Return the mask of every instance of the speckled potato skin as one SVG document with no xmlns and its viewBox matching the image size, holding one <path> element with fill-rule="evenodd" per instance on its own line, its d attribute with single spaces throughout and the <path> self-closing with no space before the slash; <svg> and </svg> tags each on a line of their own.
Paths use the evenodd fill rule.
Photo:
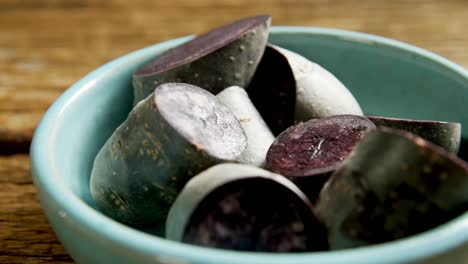
<svg viewBox="0 0 468 264">
<path fill-rule="evenodd" d="M 156 104 L 157 100 L 153 94 L 135 106 L 124 123 L 116 129 L 114 133 L 101 149 L 94 162 L 90 184 L 91 194 L 98 208 L 114 219 L 131 225 L 142 225 L 164 223 L 169 208 L 184 185 L 193 175 L 215 164 L 225 161 L 209 154 L 199 146 L 180 134 L 162 115 Z M 242 139 L 246 145 L 246 138 Z"/>
<path fill-rule="evenodd" d="M 408 236 L 425 231 L 449 220 L 468 209 L 468 167 L 465 162 L 441 148 L 410 133 L 388 128 L 379 128 L 368 133 L 356 147 L 340 168 L 333 174 L 320 193 L 316 208 L 318 216 L 327 226 L 329 233 L 329 242 L 332 249 L 343 249 L 380 243 Z"/>
<path fill-rule="evenodd" d="M 461 135 L 461 124 L 457 123 L 434 121 L 404 119 L 402 119 L 383 117 L 369 116 L 367 117 L 378 126 L 384 126 L 407 131 L 417 135 L 433 143 L 442 147 L 450 152 L 457 153 L 460 147 Z"/>
<path fill-rule="evenodd" d="M 221 48 L 194 61 L 150 76 L 133 75 L 134 97 L 134 104 L 135 104 L 149 95 L 157 85 L 168 82 L 182 82 L 192 84 L 203 88 L 216 95 L 225 88 L 231 86 L 247 87 L 249 84 L 255 72 L 257 66 L 263 54 L 268 38 L 268 31 L 271 19 L 248 31 L 235 40 Z"/>
</svg>

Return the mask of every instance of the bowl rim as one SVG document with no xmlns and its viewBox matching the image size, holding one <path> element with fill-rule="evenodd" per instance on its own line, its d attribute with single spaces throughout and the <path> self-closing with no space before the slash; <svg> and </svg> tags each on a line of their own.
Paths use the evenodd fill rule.
<svg viewBox="0 0 468 264">
<path fill-rule="evenodd" d="M 72 102 L 104 76 L 111 74 L 112 70 L 133 63 L 136 59 L 146 58 L 155 52 L 175 46 L 189 40 L 193 36 L 187 36 L 155 44 L 132 52 L 107 63 L 93 71 L 68 88 L 49 108 L 38 125 L 31 146 L 30 156 L 31 170 L 34 182 L 41 194 L 50 197 L 60 209 L 59 213 L 78 226 L 123 247 L 158 260 L 166 260 L 171 263 L 183 263 L 181 259 L 201 263 L 260 263 L 271 264 L 294 263 L 300 264 L 329 263 L 353 263 L 400 262 L 409 262 L 423 259 L 449 251 L 468 243 L 468 212 L 438 227 L 417 235 L 381 244 L 352 249 L 322 252 L 294 253 L 271 253 L 239 252 L 188 245 L 151 235 L 124 225 L 100 213 L 84 202 L 71 191 L 58 173 L 50 149 L 57 132 L 59 118 Z M 305 34 L 320 35 L 370 45 L 384 46 L 420 56 L 446 68 L 455 73 L 468 83 L 468 72 L 462 67 L 438 55 L 406 43 L 374 35 L 338 29 L 296 26 L 273 26 L 270 30 L 270 34 Z"/>
</svg>

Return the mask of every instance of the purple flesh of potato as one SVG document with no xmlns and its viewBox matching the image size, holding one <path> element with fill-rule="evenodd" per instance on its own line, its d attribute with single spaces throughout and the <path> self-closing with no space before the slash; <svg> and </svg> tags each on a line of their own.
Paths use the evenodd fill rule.
<svg viewBox="0 0 468 264">
<path fill-rule="evenodd" d="M 263 117 L 276 136 L 296 121 L 307 121 L 311 119 L 325 118 L 336 115 L 363 115 L 361 108 L 351 93 L 335 76 L 319 65 L 292 51 L 274 45 L 268 44 L 252 81 L 248 89 L 249 95 Z"/>
<path fill-rule="evenodd" d="M 306 196 L 291 182 L 282 176 L 258 168 L 237 164 L 221 164 L 210 169 L 193 178 L 182 191 L 171 209 L 167 222 L 168 238 L 196 245 L 218 248 L 248 251 L 279 252 L 299 252 L 327 250 L 326 231 L 321 223 L 315 218 L 312 206 Z"/>
<path fill-rule="evenodd" d="M 172 49 L 164 53 L 151 62 L 136 70 L 133 76 L 134 96 L 134 104 L 147 97 L 157 85 L 168 82 L 182 82 L 196 85 L 216 94 L 227 87 L 235 85 L 245 87 L 249 84 L 264 51 L 268 36 L 268 31 L 271 19 L 267 14 L 243 19 L 215 29 L 199 36 L 190 41 Z"/>
<path fill-rule="evenodd" d="M 295 79 L 288 61 L 284 56 L 271 46 L 267 46 L 248 89 L 249 96 L 261 115 L 272 131 L 274 135 L 278 135 L 287 128 L 294 124 L 294 118 L 296 99 L 296 86 Z"/>
<path fill-rule="evenodd" d="M 461 124 L 457 123 L 437 121 L 404 119 L 374 116 L 367 116 L 377 126 L 385 126 L 410 132 L 419 136 L 431 142 L 444 148 L 450 152 L 457 153 L 460 146 L 461 134 Z"/>
<path fill-rule="evenodd" d="M 90 184 L 92 197 L 99 209 L 116 220 L 133 225 L 146 225 L 164 222 L 168 210 L 185 183 L 195 174 L 215 164 L 236 159 L 246 149 L 247 141 L 243 129 L 233 113 L 212 94 L 203 89 L 185 83 L 169 83 L 158 86 L 153 94 L 135 106 L 124 123 L 120 125 L 98 153 L 94 162 Z"/>
<path fill-rule="evenodd" d="M 385 242 L 423 232 L 442 224 L 468 210 L 468 165 L 453 154 L 411 133 L 389 128 L 379 128 L 367 133 L 340 167 L 332 175 L 320 193 L 316 207 L 319 218 L 327 225 L 329 242 L 332 249 L 340 249 L 356 247 Z"/>
<path fill-rule="evenodd" d="M 337 169 L 343 159 L 345 159 L 364 134 L 370 130 L 375 129 L 375 125 L 365 117 L 361 116 L 347 115 L 339 115 L 321 119 L 312 119 L 307 122 L 297 124 L 289 128 L 279 135 L 270 147 L 267 154 L 267 169 L 283 175 L 287 177 L 297 184 L 308 196 L 313 201 L 315 200 L 324 183 L 332 172 Z"/>
</svg>

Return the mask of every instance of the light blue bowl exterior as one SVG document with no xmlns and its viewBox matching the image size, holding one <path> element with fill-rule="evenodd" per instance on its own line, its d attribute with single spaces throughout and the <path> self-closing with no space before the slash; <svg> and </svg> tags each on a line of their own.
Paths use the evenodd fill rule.
<svg viewBox="0 0 468 264">
<path fill-rule="evenodd" d="M 93 159 L 98 150 L 113 131 L 125 118 L 131 107 L 132 98 L 131 73 L 140 65 L 150 60 L 152 56 L 191 38 L 187 37 L 158 44 L 129 54 L 108 63 L 94 71 L 73 85 L 50 107 L 36 131 L 31 150 L 31 162 L 34 181 L 39 190 L 40 200 L 47 216 L 58 236 L 77 263 L 89 264 L 148 263 L 228 263 L 289 264 L 357 263 L 361 264 L 394 263 L 468 263 L 468 213 L 426 233 L 389 243 L 357 249 L 319 253 L 285 254 L 244 253 L 196 247 L 166 240 L 118 223 L 96 211 L 89 192 L 88 183 Z M 271 42 L 297 52 L 315 61 L 331 71 L 348 86 L 368 114 L 458 121 L 468 127 L 468 113 L 465 108 L 468 101 L 468 73 L 462 68 L 436 55 L 409 45 L 376 36 L 338 30 L 298 27 L 273 27 L 271 31 Z M 468 138 L 468 131 L 464 129 L 464 136 Z"/>
</svg>

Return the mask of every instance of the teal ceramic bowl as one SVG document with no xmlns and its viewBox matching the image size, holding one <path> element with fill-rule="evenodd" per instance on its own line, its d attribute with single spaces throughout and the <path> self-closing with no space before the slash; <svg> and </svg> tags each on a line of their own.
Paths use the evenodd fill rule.
<svg viewBox="0 0 468 264">
<path fill-rule="evenodd" d="M 186 37 L 162 43 L 136 51 L 108 63 L 94 71 L 73 85 L 51 106 L 38 127 L 32 144 L 31 155 L 32 171 L 42 205 L 50 222 L 64 246 L 77 263 L 89 264 L 148 263 L 178 263 L 277 264 L 370 263 L 468 263 L 468 213 L 430 231 L 411 237 L 388 243 L 356 249 L 318 253 L 282 254 L 248 253 L 203 248 L 170 241 L 121 224 L 105 216 L 95 209 L 88 187 L 93 160 L 97 152 L 116 127 L 124 120 L 132 105 L 131 73 L 138 67 L 160 52 L 189 40 Z M 322 65 L 333 73 L 346 84 L 356 97 L 367 114 L 457 121 L 468 127 L 468 74 L 463 68 L 434 54 L 406 44 L 375 36 L 338 30 L 297 27 L 272 27 L 270 42 L 299 53 Z M 468 129 L 463 130 L 463 137 L 468 139 Z"/>
</svg>

